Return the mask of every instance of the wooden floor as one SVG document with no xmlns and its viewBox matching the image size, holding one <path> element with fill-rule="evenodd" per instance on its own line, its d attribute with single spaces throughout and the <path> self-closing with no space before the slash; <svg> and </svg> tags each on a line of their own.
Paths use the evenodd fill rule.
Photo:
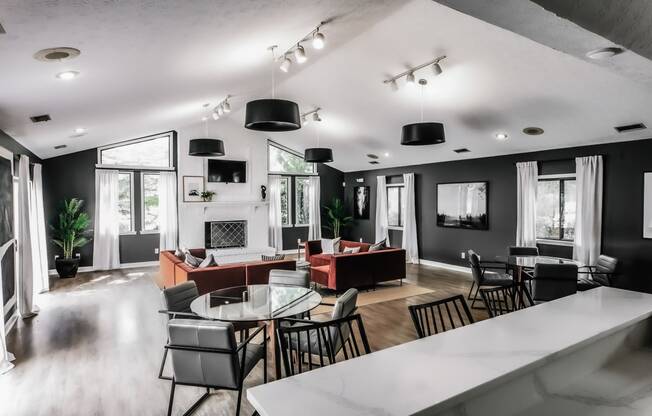
<svg viewBox="0 0 652 416">
<path fill-rule="evenodd" d="M 171 382 L 157 379 L 157 374 L 165 338 L 164 320 L 157 310 L 161 308 L 157 269 L 149 268 L 83 274 L 74 279 L 55 281 L 50 292 L 36 298 L 42 312 L 32 320 L 20 321 L 8 337 L 8 347 L 16 356 L 16 368 L 0 377 L 0 415 L 48 415 L 165 415 Z M 372 350 L 376 351 L 414 340 L 416 335 L 407 310 L 408 305 L 468 292 L 471 283 L 469 275 L 429 267 L 408 265 L 408 281 L 432 289 L 432 293 L 360 307 Z M 196 415 L 232 415 L 235 411 L 236 393 L 217 391 L 197 410 Z M 180 415 L 203 393 L 202 389 L 182 386 L 176 390 L 174 415 Z M 246 380 L 246 387 L 262 383 L 262 369 L 260 364 Z M 253 409 L 243 397 L 242 415 L 252 415 Z M 473 310 L 476 319 L 487 318 L 484 310 Z"/>
</svg>

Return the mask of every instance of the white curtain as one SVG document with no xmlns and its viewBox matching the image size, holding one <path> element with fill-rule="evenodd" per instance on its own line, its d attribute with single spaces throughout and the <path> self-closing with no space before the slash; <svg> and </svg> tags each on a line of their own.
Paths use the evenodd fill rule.
<svg viewBox="0 0 652 416">
<path fill-rule="evenodd" d="M 32 228 L 33 233 L 32 244 L 33 259 L 34 281 L 34 293 L 40 293 L 49 291 L 48 264 L 47 256 L 46 233 L 43 199 L 42 170 L 42 164 L 34 164 L 33 178 L 31 187 L 32 195 L 31 201 Z"/>
<path fill-rule="evenodd" d="M 159 246 L 160 250 L 176 250 L 178 246 L 177 242 L 178 238 L 177 197 L 177 177 L 176 172 L 170 171 L 162 171 L 160 174 L 158 194 L 159 198 L 159 225 L 160 241 Z"/>
<path fill-rule="evenodd" d="M 308 191 L 309 203 L 309 226 L 308 241 L 317 240 L 321 238 L 321 224 L 320 201 L 320 178 L 317 176 L 311 176 L 309 179 L 309 187 Z"/>
<path fill-rule="evenodd" d="M 15 358 L 13 354 L 7 351 L 6 346 L 6 337 L 4 320 L 0 320 L 0 375 L 5 373 L 13 368 L 14 364 L 11 363 Z M 9 255 L 13 256 L 14 244 L 15 240 L 10 240 L 1 247 L 0 248 L 0 260 L 3 258 L 6 252 L 10 251 Z M 3 292 L 2 281 L 0 277 L 0 296 Z M 0 261 L 0 276 L 2 276 L 2 262 Z M 0 305 L 0 311 L 2 308 Z"/>
<path fill-rule="evenodd" d="M 415 201 L 415 177 L 414 173 L 405 173 L 403 176 L 404 185 L 403 194 L 403 205 L 404 221 L 402 237 L 402 248 L 406 250 L 406 261 L 415 264 L 419 263 L 417 231 Z"/>
<path fill-rule="evenodd" d="M 388 230 L 387 196 L 386 177 L 384 176 L 377 176 L 376 208 L 375 227 L 375 243 L 385 239 L 388 246 L 390 245 Z"/>
<path fill-rule="evenodd" d="M 602 155 L 576 158 L 576 218 L 573 255 L 574 259 L 588 265 L 596 265 L 601 251 L 601 232 L 603 188 L 603 166 Z"/>
<path fill-rule="evenodd" d="M 96 270 L 107 270 L 116 269 L 120 267 L 119 246 L 119 172 L 116 170 L 97 169 L 95 181 L 95 211 L 93 244 L 93 268 Z"/>
<path fill-rule="evenodd" d="M 517 163 L 517 223 L 516 246 L 528 246 L 532 247 L 536 246 L 536 207 L 538 176 L 538 168 L 536 160 L 531 162 L 523 162 Z"/>
<path fill-rule="evenodd" d="M 272 175 L 268 177 L 269 185 L 269 245 L 277 250 L 277 252 L 282 250 L 282 225 L 281 202 L 281 177 Z"/>
<path fill-rule="evenodd" d="M 30 208 L 31 187 L 30 178 L 29 157 L 25 155 L 21 155 L 19 162 L 18 205 L 18 268 L 18 306 L 20 314 L 22 318 L 28 318 L 32 317 L 38 313 L 38 307 L 33 304 L 34 286 L 34 266 L 33 245 L 32 241 L 36 236 Z"/>
</svg>

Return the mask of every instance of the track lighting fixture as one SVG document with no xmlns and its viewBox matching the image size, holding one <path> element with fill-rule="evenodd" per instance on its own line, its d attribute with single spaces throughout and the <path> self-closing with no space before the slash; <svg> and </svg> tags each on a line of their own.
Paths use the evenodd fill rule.
<svg viewBox="0 0 652 416">
<path fill-rule="evenodd" d="M 447 58 L 443 55 L 435 58 L 427 62 L 407 70 L 383 81 L 384 84 L 389 84 L 392 90 L 398 90 L 397 80 L 404 77 L 407 85 L 414 85 L 416 80 L 415 73 L 421 69 L 432 65 L 432 70 L 435 75 L 440 75 L 443 71 L 440 62 Z"/>
<path fill-rule="evenodd" d="M 220 116 L 217 112 L 213 112 L 212 114 L 212 118 L 215 120 L 217 120 L 221 117 Z"/>
<path fill-rule="evenodd" d="M 323 21 L 309 33 L 298 41 L 296 44 L 287 50 L 281 55 L 278 56 L 280 61 L 279 68 L 284 72 L 288 72 L 292 64 L 291 56 L 294 56 L 295 61 L 300 64 L 306 62 L 308 58 L 304 47 L 302 44 L 306 42 L 312 41 L 313 48 L 319 50 L 324 48 L 325 44 L 325 36 L 319 29 L 328 22 Z"/>
<path fill-rule="evenodd" d="M 302 124 L 307 124 L 311 121 L 310 120 L 318 122 L 321 122 L 322 120 L 318 112 L 322 109 L 318 107 L 312 110 L 301 114 Z"/>
<path fill-rule="evenodd" d="M 232 97 L 231 95 L 227 95 L 216 107 L 214 107 L 212 116 L 214 120 L 218 120 L 221 116 L 223 116 L 227 113 L 231 113 L 231 108 L 230 104 L 228 100 Z"/>
</svg>

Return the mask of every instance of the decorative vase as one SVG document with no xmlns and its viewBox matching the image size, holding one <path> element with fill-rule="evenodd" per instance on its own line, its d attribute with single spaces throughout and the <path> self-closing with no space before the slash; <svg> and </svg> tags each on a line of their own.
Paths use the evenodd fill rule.
<svg viewBox="0 0 652 416">
<path fill-rule="evenodd" d="M 67 258 L 55 258 L 55 267 L 58 273 L 60 278 L 71 278 L 76 276 L 78 270 L 80 259 L 79 257 L 65 259 Z"/>
<path fill-rule="evenodd" d="M 262 201 L 265 201 L 266 199 L 266 193 L 267 189 L 265 185 L 261 185 L 261 197 Z"/>
</svg>

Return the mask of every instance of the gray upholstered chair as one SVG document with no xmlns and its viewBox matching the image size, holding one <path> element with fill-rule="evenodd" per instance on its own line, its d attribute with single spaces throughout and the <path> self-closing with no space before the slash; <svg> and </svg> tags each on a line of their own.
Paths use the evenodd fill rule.
<svg viewBox="0 0 652 416">
<path fill-rule="evenodd" d="M 588 274 L 588 277 L 580 277 L 578 281 L 578 291 L 584 291 L 602 286 L 613 286 L 614 277 L 617 275 L 618 259 L 604 255 L 600 255 L 597 264 L 594 266 L 585 266 L 585 268 L 589 270 L 578 272 L 582 274 Z"/>
<path fill-rule="evenodd" d="M 266 325 L 261 326 L 256 330 L 243 342 L 239 344 L 236 341 L 234 328 L 231 323 L 203 320 L 172 319 L 168 324 L 169 343 L 165 346 L 171 353 L 173 373 L 168 411 L 168 416 L 172 413 L 176 385 L 193 386 L 206 388 L 206 393 L 200 397 L 185 414 L 188 415 L 195 411 L 210 394 L 210 388 L 238 391 L 236 416 L 240 413 L 243 384 L 244 379 L 253 369 L 259 361 L 263 360 L 263 381 L 267 382 L 267 356 L 265 334 Z M 252 343 L 252 339 L 262 332 L 262 344 Z"/>
<path fill-rule="evenodd" d="M 269 275 L 269 285 L 282 286 L 294 286 L 310 288 L 310 273 L 305 270 L 300 270 L 296 271 L 292 270 L 271 269 Z"/>
<path fill-rule="evenodd" d="M 472 309 L 478 297 L 479 288 L 490 286 L 494 287 L 497 286 L 513 286 L 513 281 L 512 276 L 505 272 L 505 263 L 494 261 L 480 261 L 480 257 L 472 250 L 468 250 L 468 257 L 472 273 L 473 281 L 471 288 L 467 296 L 467 300 L 472 300 L 471 307 Z M 492 271 L 488 269 L 494 269 L 501 270 L 501 272 Z M 472 297 L 474 287 L 476 289 Z"/>
<path fill-rule="evenodd" d="M 161 291 L 162 302 L 164 309 L 158 312 L 165 314 L 167 320 L 176 318 L 193 319 L 202 319 L 190 311 L 190 305 L 199 295 L 195 281 L 189 281 L 167 288 Z M 163 376 L 168 350 L 165 348 L 159 372 L 159 378 L 169 380 L 170 377 Z"/>
<path fill-rule="evenodd" d="M 540 263 L 535 265 L 532 281 L 532 297 L 535 302 L 546 302 L 570 295 L 576 294 L 578 286 L 578 267 L 574 264 L 546 264 Z"/>
<path fill-rule="evenodd" d="M 539 252 L 538 247 L 534 246 L 535 247 L 523 246 L 509 246 L 508 251 L 510 256 L 538 256 Z"/>
</svg>

